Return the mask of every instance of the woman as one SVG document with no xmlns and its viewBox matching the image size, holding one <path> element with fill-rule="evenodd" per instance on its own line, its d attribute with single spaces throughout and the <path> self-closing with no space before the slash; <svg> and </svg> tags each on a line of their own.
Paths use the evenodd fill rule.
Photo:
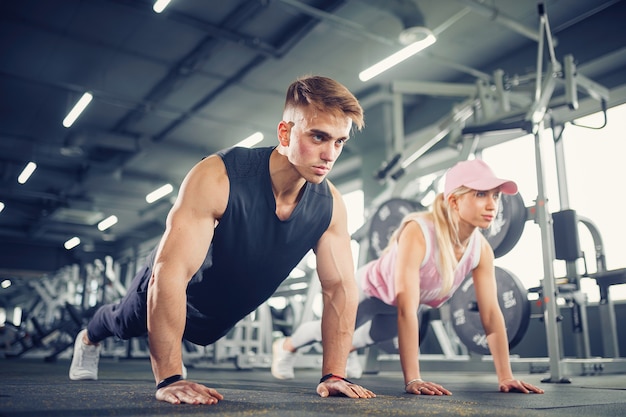
<svg viewBox="0 0 626 417">
<path fill-rule="evenodd" d="M 493 249 L 479 230 L 490 227 L 497 213 L 501 193 L 517 194 L 517 185 L 512 181 L 498 178 L 483 160 L 471 160 L 458 163 L 446 173 L 444 192 L 437 195 L 431 212 L 417 212 L 407 215 L 390 238 L 388 246 L 379 258 L 363 266 L 357 273 L 361 296 L 353 341 L 353 351 L 398 336 L 400 359 L 405 381 L 405 391 L 412 394 L 451 395 L 450 391 L 436 383 L 422 380 L 420 372 L 419 357 L 418 311 L 421 305 L 439 307 L 450 298 L 468 274 L 472 273 L 480 316 L 494 361 L 500 392 L 544 393 L 542 389 L 514 378 L 509 361 L 508 341 L 504 319 L 498 304 Z M 302 324 L 290 338 L 276 340 L 271 374 L 280 379 L 293 378 L 293 365 L 297 349 L 321 339 L 320 325 L 319 321 Z M 350 362 L 347 377 L 360 375 L 350 375 Z"/>
</svg>

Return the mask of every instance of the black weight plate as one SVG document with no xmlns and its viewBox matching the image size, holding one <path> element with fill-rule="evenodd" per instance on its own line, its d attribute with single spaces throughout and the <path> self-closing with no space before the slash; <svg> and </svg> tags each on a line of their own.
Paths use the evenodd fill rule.
<svg viewBox="0 0 626 417">
<path fill-rule="evenodd" d="M 399 198 L 394 198 L 385 202 L 379 206 L 371 220 L 369 231 L 369 253 L 370 259 L 378 258 L 388 243 L 392 233 L 400 224 L 403 218 L 410 212 L 424 210 L 423 206 L 415 201 Z"/>
<path fill-rule="evenodd" d="M 504 269 L 496 267 L 495 272 L 497 288 L 498 301 L 504 317 L 509 344 L 509 348 L 516 346 L 522 339 L 527 330 L 530 319 L 530 304 L 526 290 L 521 282 L 515 275 Z M 486 355 L 490 354 L 487 343 L 487 338 L 480 319 L 477 306 L 473 280 L 470 275 L 449 300 L 452 325 L 459 338 L 467 347 L 471 351 Z"/>
<path fill-rule="evenodd" d="M 292 304 L 288 304 L 282 309 L 278 309 L 270 306 L 270 310 L 272 318 L 273 330 L 282 332 L 286 336 L 290 336 L 294 330 L 295 324 L 295 313 Z"/>
<path fill-rule="evenodd" d="M 428 332 L 429 328 L 431 312 L 431 308 L 423 308 L 426 306 L 421 306 L 418 313 L 419 333 L 419 345 L 421 345 L 425 338 Z M 394 337 L 394 338 L 376 343 L 376 346 L 381 349 L 386 353 L 391 354 L 399 354 L 398 343 L 398 336 Z M 397 325 L 396 330 L 397 332 Z"/>
<path fill-rule="evenodd" d="M 527 213 L 523 199 L 519 193 L 512 195 L 502 194 L 500 207 L 493 224 L 491 228 L 482 230 L 493 250 L 496 258 L 500 257 L 508 253 L 517 243 L 521 237 L 527 218 Z"/>
</svg>

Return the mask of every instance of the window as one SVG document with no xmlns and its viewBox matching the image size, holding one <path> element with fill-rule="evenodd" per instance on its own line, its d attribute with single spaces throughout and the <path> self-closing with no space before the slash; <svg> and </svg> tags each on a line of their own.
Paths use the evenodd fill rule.
<svg viewBox="0 0 626 417">
<path fill-rule="evenodd" d="M 598 228 L 603 240 L 608 270 L 626 267 L 622 240 L 626 233 L 626 223 L 622 216 L 623 191 L 619 185 L 626 176 L 626 165 L 623 158 L 626 153 L 626 142 L 623 138 L 623 125 L 621 121 L 626 119 L 626 104 L 608 110 L 608 123 L 603 129 L 595 130 L 567 124 L 562 137 L 565 157 L 565 167 L 570 209 L 576 210 L 577 214 L 590 219 Z M 483 150 L 482 158 L 490 164 L 498 176 L 516 180 L 527 207 L 534 206 L 537 195 L 537 188 L 534 137 L 530 135 Z M 529 221 L 520 240 L 511 252 L 496 260 L 496 265 L 508 269 L 522 280 L 526 287 L 538 286 L 543 277 L 542 248 L 539 225 Z M 543 137 L 542 154 L 548 208 L 551 213 L 561 209 L 556 173 L 555 155 L 551 131 L 547 131 Z M 589 271 L 595 272 L 595 253 L 591 237 L 579 228 L 581 248 L 585 254 Z M 581 125 L 599 127 L 604 123 L 603 114 L 598 113 L 575 121 Z M 589 296 L 589 301 L 597 301 L 600 295 L 593 280 L 583 279 L 581 284 Z M 616 285 L 611 288 L 611 296 L 614 300 L 626 298 L 626 285 Z M 555 261 L 555 277 L 565 276 L 565 265 L 559 261 Z"/>
</svg>

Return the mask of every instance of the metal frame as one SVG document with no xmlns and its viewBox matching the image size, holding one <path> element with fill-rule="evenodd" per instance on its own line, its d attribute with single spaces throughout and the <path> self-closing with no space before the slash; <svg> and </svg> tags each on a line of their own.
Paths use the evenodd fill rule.
<svg viewBox="0 0 626 417">
<path fill-rule="evenodd" d="M 551 372 L 544 382 L 570 382 L 566 376 L 575 373 L 586 375 L 607 372 L 626 372 L 626 362 L 613 354 L 611 358 L 590 358 L 586 315 L 583 311 L 583 331 L 580 350 L 582 358 L 563 360 L 557 301 L 558 295 L 553 264 L 555 257 L 554 233 L 547 199 L 544 171 L 544 158 L 541 151 L 545 121 L 552 119 L 548 109 L 558 83 L 565 83 L 565 101 L 571 110 L 579 110 L 578 89 L 582 90 L 595 100 L 601 101 L 604 110 L 609 97 L 608 90 L 577 72 L 572 55 L 564 57 L 564 68 L 556 59 L 547 15 L 541 2 L 539 8 L 539 35 L 534 97 L 530 98 L 505 90 L 501 71 L 494 72 L 495 85 L 488 86 L 480 79 L 475 86 L 465 84 L 396 82 L 393 87 L 395 150 L 404 139 L 402 94 L 426 94 L 470 97 L 454 109 L 451 114 L 407 139 L 413 144 L 392 158 L 400 167 L 390 174 L 392 167 L 386 167 L 388 189 L 383 193 L 384 197 L 402 196 L 402 191 L 408 184 L 407 173 L 411 172 L 411 177 L 418 177 L 446 169 L 478 150 L 479 133 L 498 131 L 504 132 L 490 146 L 531 133 L 534 137 L 538 193 L 534 208 L 534 221 L 539 225 L 541 233 L 544 277 L 541 284 L 543 296 L 543 312 L 546 330 L 548 358 L 523 360 L 512 359 L 513 369 L 529 365 L 531 371 Z M 435 364 L 435 369 L 466 370 L 469 362 L 471 370 L 483 369 L 476 364 L 490 362 L 489 356 L 479 360 L 471 355 L 443 355 L 421 355 L 425 371 L 429 364 Z M 375 372 L 379 370 L 401 370 L 395 355 L 379 355 L 375 347 L 368 352 L 365 372 Z M 569 202 L 562 144 L 556 144 L 556 160 L 561 206 L 567 209 Z M 613 318 L 606 330 L 614 332 L 605 337 L 605 353 L 617 352 L 615 331 L 611 326 L 614 320 L 612 305 L 608 302 L 602 312 L 603 317 Z M 443 156 L 426 153 L 437 143 L 447 137 L 451 144 L 457 143 L 457 149 Z M 548 44 L 550 60 L 547 66 L 546 77 L 542 80 L 544 43 Z M 521 114 L 522 118 L 515 124 L 504 125 L 501 121 Z M 581 116 L 577 112 L 569 116 L 559 115 L 561 124 Z M 568 276 L 578 276 L 574 264 L 567 266 Z M 469 127 L 465 125 L 472 118 L 477 124 Z"/>
</svg>

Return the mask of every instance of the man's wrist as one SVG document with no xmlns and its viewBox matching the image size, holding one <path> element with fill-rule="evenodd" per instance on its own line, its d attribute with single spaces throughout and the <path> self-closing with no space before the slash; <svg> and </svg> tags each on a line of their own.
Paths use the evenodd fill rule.
<svg viewBox="0 0 626 417">
<path fill-rule="evenodd" d="M 160 381 L 156 386 L 157 390 L 168 386 L 174 383 L 184 379 L 181 374 L 175 374 Z"/>
<path fill-rule="evenodd" d="M 352 382 L 345 378 L 341 376 L 330 373 L 325 375 L 320 379 L 320 383 L 322 383 L 328 380 L 333 379 L 337 379 L 342 380 L 349 383 L 353 383 Z"/>
</svg>

